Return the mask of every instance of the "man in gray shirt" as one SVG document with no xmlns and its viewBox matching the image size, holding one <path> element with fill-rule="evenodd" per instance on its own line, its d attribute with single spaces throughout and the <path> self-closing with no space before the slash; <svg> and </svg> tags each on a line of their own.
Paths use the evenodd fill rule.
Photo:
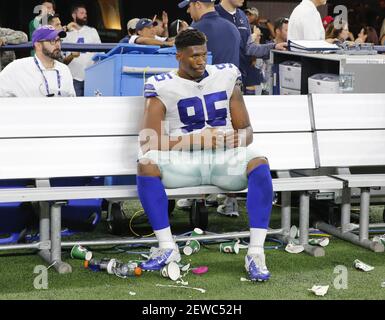
<svg viewBox="0 0 385 320">
<path fill-rule="evenodd" d="M 0 26 L 0 46 L 3 46 L 8 44 L 11 45 L 24 43 L 28 42 L 28 37 L 24 32 L 20 31 L 15 31 L 11 29 L 5 28 L 1 28 Z M 0 51 L 0 71 L 7 65 L 11 62 L 16 59 L 15 53 L 12 51 Z"/>
</svg>

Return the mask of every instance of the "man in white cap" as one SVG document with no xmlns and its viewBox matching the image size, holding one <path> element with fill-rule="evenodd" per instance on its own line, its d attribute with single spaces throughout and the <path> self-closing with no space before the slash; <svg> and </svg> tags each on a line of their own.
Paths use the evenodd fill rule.
<svg viewBox="0 0 385 320">
<path fill-rule="evenodd" d="M 131 36 L 135 35 L 136 33 L 136 25 L 140 19 L 138 18 L 134 18 L 130 20 L 129 20 L 127 24 L 127 29 L 128 35 L 124 37 L 124 38 L 119 41 L 121 43 L 128 43 Z"/>
<path fill-rule="evenodd" d="M 163 38 L 156 35 L 156 29 L 154 28 L 154 24 L 152 20 L 145 18 L 141 18 L 137 23 L 135 28 L 136 34 L 131 36 L 128 41 L 128 43 L 133 44 L 149 45 L 162 46 L 174 46 L 174 40 L 170 40 L 167 38 Z"/>
<path fill-rule="evenodd" d="M 53 97 L 76 96 L 71 73 L 68 67 L 56 60 L 61 57 L 61 41 L 66 35 L 65 31 L 55 30 L 54 27 L 46 25 L 39 28 L 33 32 L 32 39 L 32 43 L 36 54 L 32 57 L 16 60 L 9 64 L 0 74 L 0 97 Z"/>
</svg>

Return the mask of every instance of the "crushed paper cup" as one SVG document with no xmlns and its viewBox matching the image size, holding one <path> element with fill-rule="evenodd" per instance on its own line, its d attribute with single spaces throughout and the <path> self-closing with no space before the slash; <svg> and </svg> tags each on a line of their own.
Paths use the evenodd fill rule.
<svg viewBox="0 0 385 320">
<path fill-rule="evenodd" d="M 330 286 L 325 286 L 315 285 L 310 289 L 307 290 L 312 291 L 315 295 L 320 296 L 325 296 L 328 291 L 329 287 Z"/>
<path fill-rule="evenodd" d="M 241 277 L 240 280 L 242 282 L 251 282 L 251 280 L 243 277 Z"/>
<path fill-rule="evenodd" d="M 354 261 L 354 266 L 355 268 L 363 271 L 366 272 L 372 271 L 375 268 L 372 266 L 368 265 L 361 261 L 357 259 L 355 260 Z"/>
<path fill-rule="evenodd" d="M 384 246 L 385 244 L 385 234 L 383 235 L 373 237 L 372 241 L 373 240 L 375 242 L 382 243 Z"/>
<path fill-rule="evenodd" d="M 190 268 L 190 264 L 182 265 L 183 264 L 178 264 L 178 267 L 179 265 L 181 271 L 185 272 L 189 270 Z"/>
<path fill-rule="evenodd" d="M 381 283 L 381 287 L 384 288 L 385 288 L 385 281 Z"/>
<path fill-rule="evenodd" d="M 302 252 L 303 250 L 304 252 L 304 247 L 301 245 L 297 245 L 293 243 L 288 243 L 286 247 L 285 246 L 285 251 L 289 252 L 290 253 L 297 254 Z"/>
<path fill-rule="evenodd" d="M 168 285 L 156 284 L 157 287 L 163 287 L 174 288 L 178 288 L 189 289 L 198 291 L 205 294 L 206 290 L 202 288 L 198 288 L 194 287 L 184 286 Z"/>
<path fill-rule="evenodd" d="M 136 292 L 129 291 L 129 295 L 134 296 L 136 295 Z"/>
<path fill-rule="evenodd" d="M 177 284 L 180 284 L 184 286 L 188 286 L 190 284 L 188 282 L 183 280 L 181 276 L 180 280 L 176 281 Z"/>
<path fill-rule="evenodd" d="M 317 245 L 322 247 L 326 247 L 329 243 L 330 241 L 328 237 L 322 237 L 320 238 L 315 238 L 309 239 L 309 244 L 312 245 Z"/>
<path fill-rule="evenodd" d="M 359 225 L 357 224 L 351 223 L 349 223 L 345 225 L 345 232 L 349 232 L 359 229 Z"/>
<path fill-rule="evenodd" d="M 289 233 L 289 237 L 292 239 L 296 239 L 294 238 L 298 237 L 299 231 L 298 233 L 298 229 L 294 224 L 290 229 Z"/>
</svg>

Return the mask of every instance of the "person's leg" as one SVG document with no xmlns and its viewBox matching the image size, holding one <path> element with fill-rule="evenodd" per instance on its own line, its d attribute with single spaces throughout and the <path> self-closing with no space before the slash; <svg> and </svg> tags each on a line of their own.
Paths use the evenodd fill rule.
<svg viewBox="0 0 385 320">
<path fill-rule="evenodd" d="M 137 186 L 139 198 L 143 208 L 149 220 L 159 244 L 159 250 L 155 250 L 149 260 L 141 264 L 141 267 L 145 270 L 158 270 L 171 261 L 180 261 L 180 256 L 177 247 L 173 239 L 170 227 L 168 213 L 168 199 L 160 175 L 160 171 L 157 165 L 152 163 L 146 164 L 138 164 Z"/>
<path fill-rule="evenodd" d="M 180 262 L 180 256 L 178 248 L 173 238 L 171 231 L 168 214 L 168 199 L 164 188 L 178 188 L 183 187 L 196 186 L 201 184 L 201 180 L 199 164 L 195 165 L 189 162 L 189 157 L 182 157 L 181 153 L 171 151 L 169 152 L 150 151 L 139 161 L 138 165 L 137 184 L 139 199 L 153 229 L 156 237 L 159 243 L 159 249 L 156 249 L 147 262 L 140 264 L 144 270 L 158 270 L 166 264 L 172 261 Z"/>
<path fill-rule="evenodd" d="M 268 161 L 263 157 L 257 156 L 255 152 L 248 148 L 236 148 L 238 149 L 229 150 L 216 158 L 216 164 L 212 167 L 211 176 L 212 183 L 225 190 L 234 191 L 241 191 L 248 187 L 247 200 L 247 209 L 249 217 L 250 233 L 250 242 L 248 252 L 246 256 L 246 268 L 252 280 L 267 280 L 270 276 L 265 264 L 264 247 L 271 212 L 273 197 L 272 181 Z"/>
<path fill-rule="evenodd" d="M 81 97 L 84 96 L 84 81 L 79 81 L 74 79 L 73 81 L 74 87 L 76 94 L 77 97 Z"/>
<path fill-rule="evenodd" d="M 268 163 L 265 158 L 255 158 L 249 161 L 247 168 L 248 180 L 247 211 L 248 210 L 250 230 L 250 241 L 247 255 L 245 259 L 246 263 L 246 268 L 251 279 L 261 281 L 270 279 L 270 274 L 266 268 L 264 250 L 264 245 L 270 220 L 271 211 L 272 209 L 273 193 L 272 180 Z"/>
</svg>

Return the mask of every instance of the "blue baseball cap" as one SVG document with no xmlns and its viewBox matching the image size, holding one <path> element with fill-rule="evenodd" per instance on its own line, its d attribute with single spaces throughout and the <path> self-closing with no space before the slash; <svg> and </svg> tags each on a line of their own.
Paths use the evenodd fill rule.
<svg viewBox="0 0 385 320">
<path fill-rule="evenodd" d="M 178 5 L 179 8 L 183 8 L 187 6 L 192 2 L 197 2 L 197 1 L 205 3 L 215 3 L 215 0 L 185 0 L 181 2 Z"/>
<path fill-rule="evenodd" d="M 149 19 L 145 18 L 143 18 L 139 20 L 136 25 L 136 31 L 139 31 L 146 27 L 150 27 L 153 26 L 153 21 Z"/>
<path fill-rule="evenodd" d="M 67 34 L 66 33 L 65 31 L 61 30 L 56 30 L 53 26 L 49 25 L 44 25 L 35 30 L 32 35 L 32 44 L 33 46 L 36 42 L 43 41 L 48 41 L 55 40 L 58 36 L 61 38 L 65 38 Z"/>
</svg>

